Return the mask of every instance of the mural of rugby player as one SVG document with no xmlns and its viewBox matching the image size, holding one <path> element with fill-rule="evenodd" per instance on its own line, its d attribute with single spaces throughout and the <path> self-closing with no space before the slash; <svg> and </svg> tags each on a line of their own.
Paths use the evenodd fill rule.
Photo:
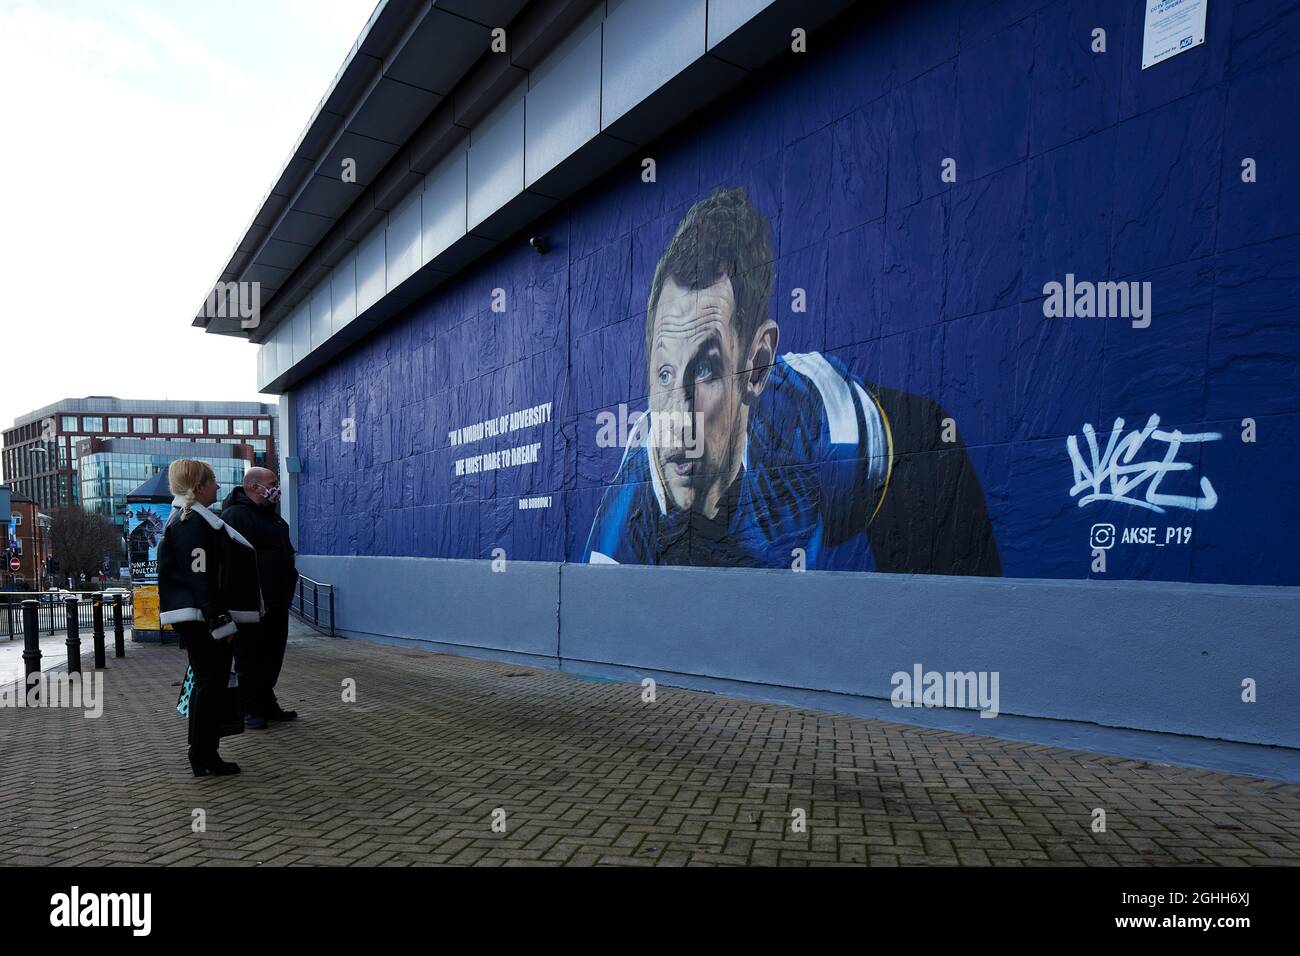
<svg viewBox="0 0 1300 956">
<path fill-rule="evenodd" d="M 648 418 L 642 415 L 613 482 L 605 490 L 584 551 L 585 562 L 815 569 L 833 566 L 836 549 L 852 546 L 860 556 L 864 534 L 870 559 L 861 570 L 1001 576 L 1001 565 L 979 480 L 960 441 L 943 442 L 945 411 L 929 399 L 860 380 L 832 355 L 779 352 L 780 330 L 769 314 L 773 277 L 769 224 L 740 189 L 725 189 L 692 205 L 658 263 L 647 302 L 646 349 L 650 392 Z"/>
</svg>

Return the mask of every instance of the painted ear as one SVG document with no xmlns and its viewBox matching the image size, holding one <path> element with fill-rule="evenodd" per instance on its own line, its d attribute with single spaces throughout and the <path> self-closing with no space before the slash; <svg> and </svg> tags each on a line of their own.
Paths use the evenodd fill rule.
<svg viewBox="0 0 1300 956">
<path fill-rule="evenodd" d="M 779 329 L 775 322 L 768 320 L 755 333 L 748 358 L 748 375 L 746 381 L 746 398 L 750 401 L 754 400 L 762 393 L 769 379 L 776 358 L 779 341 Z"/>
</svg>

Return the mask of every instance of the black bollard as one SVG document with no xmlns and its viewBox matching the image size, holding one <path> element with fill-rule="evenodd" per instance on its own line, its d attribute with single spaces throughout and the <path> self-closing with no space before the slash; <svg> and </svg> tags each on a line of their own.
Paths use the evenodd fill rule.
<svg viewBox="0 0 1300 956">
<path fill-rule="evenodd" d="M 95 667 L 100 670 L 106 666 L 105 653 L 105 640 L 102 599 L 102 595 L 97 592 L 92 597 L 92 633 Z"/>
<path fill-rule="evenodd" d="M 34 681 L 31 675 L 36 674 L 39 681 L 41 653 L 39 645 L 39 623 L 38 618 L 39 602 L 35 600 L 24 600 L 22 604 L 22 611 L 24 631 L 24 650 L 22 655 L 24 663 L 25 679 L 24 687 L 29 689 Z M 39 700 L 39 687 L 36 693 Z"/>
<path fill-rule="evenodd" d="M 123 618 L 122 596 L 119 594 L 112 597 L 114 632 L 115 636 L 115 657 L 120 658 L 125 657 L 124 629 Z"/>
<path fill-rule="evenodd" d="M 70 597 L 65 600 L 65 605 L 67 617 L 67 636 L 66 640 L 68 671 L 70 673 L 81 673 L 81 660 L 78 612 L 79 597 Z"/>
</svg>

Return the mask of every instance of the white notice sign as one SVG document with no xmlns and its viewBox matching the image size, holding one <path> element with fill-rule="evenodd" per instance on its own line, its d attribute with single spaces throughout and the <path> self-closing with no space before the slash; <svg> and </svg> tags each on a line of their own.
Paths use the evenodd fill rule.
<svg viewBox="0 0 1300 956">
<path fill-rule="evenodd" d="M 1142 70 L 1205 42 L 1205 25 L 1207 0 L 1146 0 L 1146 10 L 1143 41 Z"/>
</svg>

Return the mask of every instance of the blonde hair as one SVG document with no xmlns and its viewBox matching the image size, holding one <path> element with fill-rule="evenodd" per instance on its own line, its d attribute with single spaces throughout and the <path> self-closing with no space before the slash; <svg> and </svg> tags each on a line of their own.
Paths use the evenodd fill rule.
<svg viewBox="0 0 1300 956">
<path fill-rule="evenodd" d="M 188 459 L 177 459 L 170 464 L 168 470 L 168 486 L 173 495 L 184 498 L 181 520 L 187 520 L 191 506 L 195 503 L 197 490 L 209 480 L 215 481 L 215 474 L 210 464 L 204 461 Z"/>
</svg>

